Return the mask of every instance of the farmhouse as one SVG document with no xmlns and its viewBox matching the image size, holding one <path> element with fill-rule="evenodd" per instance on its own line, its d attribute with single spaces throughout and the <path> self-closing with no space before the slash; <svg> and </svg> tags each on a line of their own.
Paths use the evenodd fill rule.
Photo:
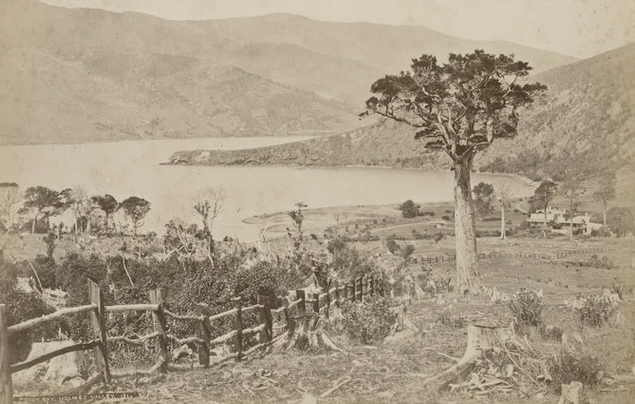
<svg viewBox="0 0 635 404">
<path fill-rule="evenodd" d="M 547 216 L 546 219 L 547 223 L 552 222 L 560 223 L 564 223 L 564 219 L 565 211 L 552 207 L 548 207 L 546 212 Z M 545 220 L 545 211 L 541 209 L 531 214 L 528 220 L 530 225 L 535 224 L 543 224 Z"/>
<path fill-rule="evenodd" d="M 583 215 L 574 216 L 572 220 L 573 228 L 577 229 L 582 228 L 586 234 L 590 233 L 591 231 L 600 229 L 604 225 L 592 222 L 588 212 Z M 570 221 L 566 216 L 566 212 L 557 208 L 551 207 L 547 207 L 547 223 L 553 222 L 562 225 L 569 225 Z M 539 210 L 534 213 L 532 213 L 528 219 L 529 225 L 539 225 L 543 224 L 545 219 L 544 210 Z"/>
</svg>

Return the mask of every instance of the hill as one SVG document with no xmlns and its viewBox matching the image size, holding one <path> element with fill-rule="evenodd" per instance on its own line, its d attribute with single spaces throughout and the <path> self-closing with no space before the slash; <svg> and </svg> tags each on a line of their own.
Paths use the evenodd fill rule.
<svg viewBox="0 0 635 404">
<path fill-rule="evenodd" d="M 473 42 L 443 35 L 423 27 L 396 27 L 373 24 L 327 23 L 290 15 L 280 15 L 212 21 L 169 21 L 138 13 L 115 13 L 93 9 L 69 9 L 46 5 L 35 0 L 2 0 L 0 11 L 0 104 L 0 143 L 76 142 L 97 140 L 260 135 L 280 135 L 302 132 L 328 133 L 341 132 L 360 125 L 355 118 L 373 80 L 402 66 L 419 53 L 431 52 L 443 57 L 449 51 L 459 52 L 481 47 L 497 52 L 515 52 L 532 61 L 540 71 L 571 62 L 574 58 L 506 43 Z"/>
<path fill-rule="evenodd" d="M 562 169 L 573 165 L 591 167 L 595 170 L 606 168 L 628 170 L 635 162 L 635 118 L 632 113 L 635 102 L 635 83 L 629 69 L 635 62 L 635 45 L 630 45 L 595 57 L 533 76 L 528 79 L 542 82 L 548 86 L 547 92 L 522 114 L 518 137 L 510 140 L 501 140 L 477 158 L 474 165 L 484 171 L 521 173 L 535 179 L 561 176 Z M 413 138 L 414 130 L 401 124 L 386 121 L 347 133 L 298 143 L 240 152 L 175 153 L 169 161 L 175 163 L 232 164 L 244 163 L 261 164 L 342 165 L 369 165 L 422 168 L 444 168 L 448 163 L 446 156 L 428 152 Z"/>
</svg>

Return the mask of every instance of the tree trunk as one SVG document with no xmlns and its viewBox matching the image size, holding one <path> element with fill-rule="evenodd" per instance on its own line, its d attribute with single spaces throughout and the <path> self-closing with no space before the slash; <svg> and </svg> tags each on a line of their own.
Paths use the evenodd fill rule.
<svg viewBox="0 0 635 404">
<path fill-rule="evenodd" d="M 607 204 L 605 201 L 603 204 L 603 226 L 606 227 L 607 208 Z"/>
<path fill-rule="evenodd" d="M 39 213 L 40 212 L 36 213 L 33 219 L 32 225 L 31 234 L 35 234 L 36 223 Z"/>
<path fill-rule="evenodd" d="M 505 207 L 503 202 L 501 205 L 501 216 L 502 214 L 501 223 L 501 234 L 500 239 L 503 240 L 506 238 L 506 234 L 505 217 Z"/>
<path fill-rule="evenodd" d="M 480 286 L 480 277 L 477 270 L 477 252 L 474 209 L 472 199 L 472 193 L 470 181 L 470 174 L 473 156 L 469 156 L 454 165 L 455 179 L 454 187 L 455 207 L 455 232 L 456 248 L 457 282 L 457 293 L 464 294 L 471 289 L 473 290 Z"/>
<path fill-rule="evenodd" d="M 547 238 L 547 211 L 548 205 L 547 203 L 544 207 L 544 215 L 543 234 L 543 238 Z"/>
</svg>

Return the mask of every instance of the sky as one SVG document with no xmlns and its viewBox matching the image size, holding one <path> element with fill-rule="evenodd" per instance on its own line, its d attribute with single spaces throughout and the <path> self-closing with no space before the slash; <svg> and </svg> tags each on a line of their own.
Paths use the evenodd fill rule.
<svg viewBox="0 0 635 404">
<path fill-rule="evenodd" d="M 172 20 L 202 20 L 264 15 L 274 13 L 291 13 L 323 21 L 356 22 L 368 22 L 395 25 L 422 25 L 449 35 L 476 40 L 504 40 L 582 58 L 589 57 L 627 44 L 635 41 L 635 0 L 40 0 L 46 3 L 60 6 L 100 8 L 111 11 L 137 11 Z"/>
</svg>

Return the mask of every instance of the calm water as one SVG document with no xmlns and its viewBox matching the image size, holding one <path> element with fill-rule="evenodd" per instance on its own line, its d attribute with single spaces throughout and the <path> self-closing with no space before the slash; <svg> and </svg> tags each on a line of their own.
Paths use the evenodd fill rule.
<svg viewBox="0 0 635 404">
<path fill-rule="evenodd" d="M 423 202 L 438 202 L 452 199 L 452 173 L 378 168 L 318 168 L 231 166 L 226 167 L 186 166 L 163 166 L 158 164 L 167 161 L 173 151 L 189 149 L 236 149 L 262 146 L 303 139 L 299 138 L 224 138 L 216 139 L 159 140 L 61 145 L 0 146 L 0 182 L 15 181 L 24 189 L 29 186 L 42 185 L 57 189 L 82 185 L 92 194 L 111 194 L 120 201 L 132 195 L 142 197 L 152 202 L 152 209 L 146 218 L 142 231 L 155 231 L 162 235 L 164 224 L 175 217 L 191 222 L 197 218 L 191 212 L 191 202 L 193 195 L 208 187 L 222 188 L 226 194 L 225 209 L 215 224 L 215 234 L 220 237 L 228 235 L 249 241 L 257 238 L 258 230 L 255 226 L 242 223 L 243 218 L 262 213 L 290 210 L 296 202 L 302 201 L 312 207 L 395 203 L 410 199 Z M 515 179 L 492 175 L 474 174 L 473 184 L 484 181 L 494 184 L 508 183 L 516 195 L 532 195 L 533 188 Z"/>
</svg>

